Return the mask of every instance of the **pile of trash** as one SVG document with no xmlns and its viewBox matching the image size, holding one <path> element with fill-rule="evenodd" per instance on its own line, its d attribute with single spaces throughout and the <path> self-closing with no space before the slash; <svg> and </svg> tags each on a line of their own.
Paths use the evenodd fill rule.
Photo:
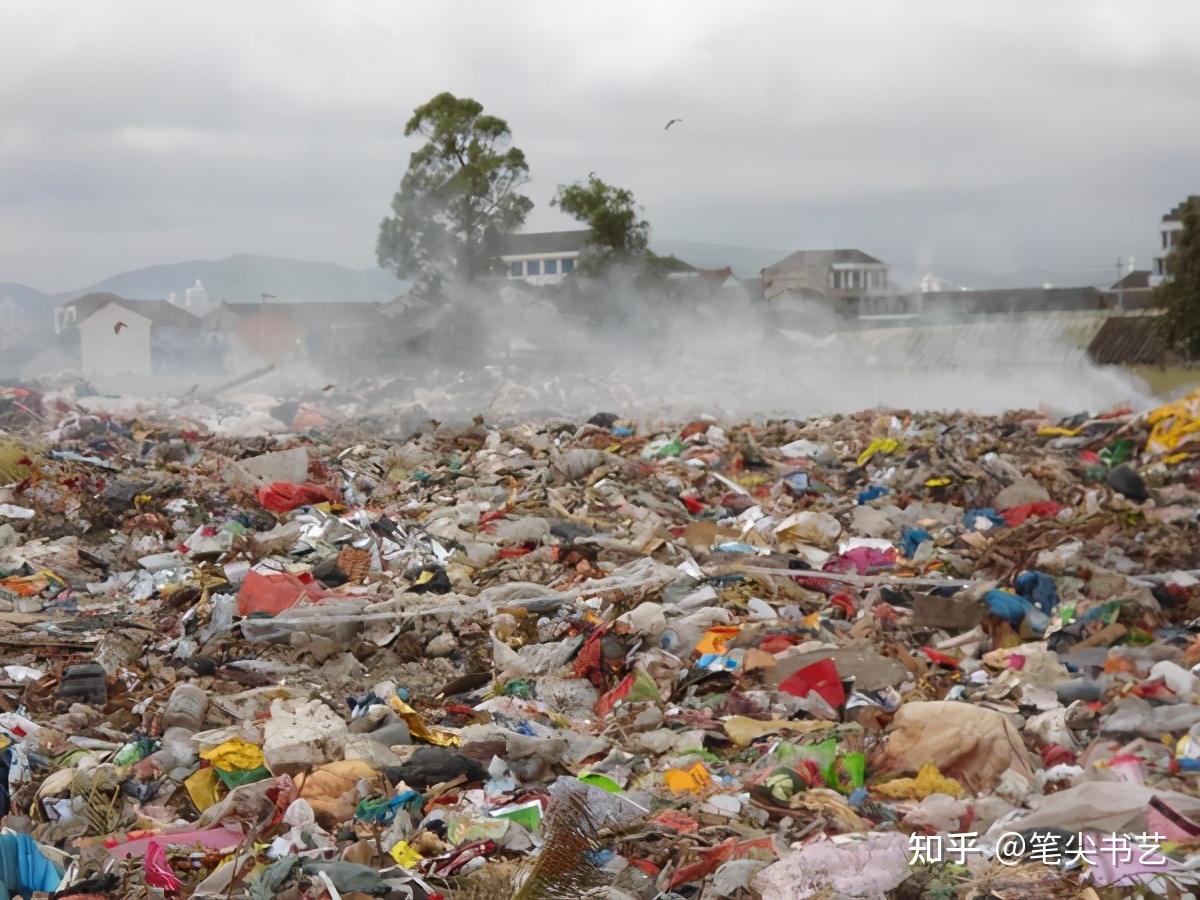
<svg viewBox="0 0 1200 900">
<path fill-rule="evenodd" d="M 1124 896 L 1137 884 L 1164 896 L 1200 882 L 1200 392 L 1146 413 L 1123 410 L 1058 419 L 1030 410 L 993 417 L 877 410 L 805 421 L 638 423 L 613 414 L 503 426 L 315 416 L 302 429 L 233 435 L 219 423 L 262 419 L 261 408 L 88 408 L 57 397 L 26 397 L 0 439 L 0 896 L 260 898 L 695 898 Z"/>
</svg>

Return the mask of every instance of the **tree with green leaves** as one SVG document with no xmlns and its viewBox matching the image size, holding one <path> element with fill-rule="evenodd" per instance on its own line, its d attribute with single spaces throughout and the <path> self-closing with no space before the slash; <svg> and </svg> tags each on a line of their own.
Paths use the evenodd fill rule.
<svg viewBox="0 0 1200 900">
<path fill-rule="evenodd" d="M 1156 288 L 1154 298 L 1156 304 L 1165 310 L 1164 325 L 1169 340 L 1177 348 L 1193 359 L 1200 359 L 1200 198 L 1191 196 L 1185 205 L 1182 218 L 1183 228 L 1180 238 L 1166 258 L 1166 272 L 1170 277 Z"/>
<path fill-rule="evenodd" d="M 609 185 L 592 173 L 586 181 L 560 187 L 551 203 L 590 228 L 588 244 L 581 256 L 578 265 L 585 274 L 595 274 L 614 264 L 626 263 L 641 264 L 648 259 L 649 223 L 641 217 L 641 210 L 630 190 Z"/>
<path fill-rule="evenodd" d="M 436 290 L 446 279 L 466 284 L 496 269 L 504 238 L 522 225 L 533 203 L 517 190 L 529 180 L 525 154 L 511 143 L 511 132 L 505 120 L 484 113 L 481 103 L 446 92 L 415 109 L 405 128 L 405 136 L 422 135 L 427 142 L 413 153 L 391 205 L 392 214 L 381 222 L 376 252 L 380 266 L 394 271 L 399 278 L 415 277 L 425 290 Z"/>
</svg>

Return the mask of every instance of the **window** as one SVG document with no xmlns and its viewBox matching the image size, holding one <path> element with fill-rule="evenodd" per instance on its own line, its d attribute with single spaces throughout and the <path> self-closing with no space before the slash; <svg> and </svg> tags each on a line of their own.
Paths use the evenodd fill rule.
<svg viewBox="0 0 1200 900">
<path fill-rule="evenodd" d="M 523 271 L 523 265 L 521 261 L 510 262 L 509 275 L 510 278 L 518 278 L 522 277 Z"/>
<path fill-rule="evenodd" d="M 1164 231 L 1161 232 L 1162 240 L 1162 245 L 1163 249 L 1168 249 L 1168 232 Z"/>
<path fill-rule="evenodd" d="M 526 276 L 535 276 L 541 274 L 541 262 L 538 260 L 530 260 L 526 262 Z"/>
<path fill-rule="evenodd" d="M 575 265 L 574 259 L 562 259 L 562 274 L 568 274 L 574 271 Z"/>
<path fill-rule="evenodd" d="M 549 275 L 556 275 L 558 272 L 558 260 L 545 260 L 544 274 Z"/>
</svg>

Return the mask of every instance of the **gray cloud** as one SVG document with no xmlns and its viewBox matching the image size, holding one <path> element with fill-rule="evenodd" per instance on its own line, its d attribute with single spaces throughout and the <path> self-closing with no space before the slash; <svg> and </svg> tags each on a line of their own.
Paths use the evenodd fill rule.
<svg viewBox="0 0 1200 900">
<path fill-rule="evenodd" d="M 1094 267 L 1100 282 L 1119 253 L 1149 263 L 1158 215 L 1200 183 L 1198 96 L 1200 62 L 1191 45 L 1200 28 L 1200 6 L 1183 1 L 1144 5 L 1092 0 L 1056 3 L 867 2 L 702 4 L 683 2 L 585 4 L 452 2 L 432 4 L 281 2 L 188 4 L 122 0 L 97 5 L 8 0 L 0 8 L 0 277 L 55 290 L 78 286 L 120 269 L 171 260 L 248 251 L 369 265 L 376 231 L 413 145 L 401 133 L 411 108 L 443 88 L 473 96 L 508 120 L 533 169 L 534 228 L 566 225 L 547 203 L 556 185 L 595 172 L 635 190 L 659 237 L 770 247 L 857 245 L 899 264 L 966 267 L 992 271 L 1037 266 L 1054 271 Z M 665 134 L 661 125 L 677 115 L 686 121 Z"/>
</svg>

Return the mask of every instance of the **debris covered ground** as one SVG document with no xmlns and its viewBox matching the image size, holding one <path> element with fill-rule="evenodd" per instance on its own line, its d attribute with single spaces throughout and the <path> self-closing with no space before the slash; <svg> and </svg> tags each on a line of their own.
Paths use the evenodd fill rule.
<svg viewBox="0 0 1200 900">
<path fill-rule="evenodd" d="M 804 421 L 635 423 L 605 412 L 584 420 L 450 426 L 380 413 L 348 418 L 292 403 L 280 425 L 279 403 L 87 406 L 71 393 L 6 388 L 0 452 L 0 814 L 0 896 L 54 891 L 56 897 L 363 898 L 1118 897 L 1143 885 L 1163 896 L 1200 881 L 1200 393 L 1144 414 L 1120 410 L 1059 420 L 1030 410 L 996 417 L 880 411 Z M 1104 855 L 1103 842 L 1122 838 L 1133 851 Z"/>
</svg>

